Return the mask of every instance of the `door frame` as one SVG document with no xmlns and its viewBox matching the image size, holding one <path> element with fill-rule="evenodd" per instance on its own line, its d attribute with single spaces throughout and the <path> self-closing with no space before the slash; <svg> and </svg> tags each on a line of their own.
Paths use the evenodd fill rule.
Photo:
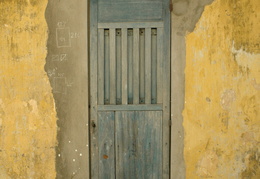
<svg viewBox="0 0 260 179">
<path fill-rule="evenodd" d="M 186 52 L 185 35 L 179 35 L 177 31 L 178 27 L 175 27 L 172 21 L 173 14 L 171 12 L 170 19 L 170 38 L 170 75 L 171 85 L 170 94 L 170 117 L 171 121 L 170 136 L 170 179 L 179 178 L 185 178 L 185 165 L 183 152 L 184 146 L 184 138 L 183 119 L 182 112 L 184 108 L 185 84 L 185 76 L 184 72 L 185 68 Z M 88 38 L 87 36 L 88 59 L 88 67 L 87 65 L 88 73 L 88 104 L 90 104 L 90 67 L 90 42 L 90 0 L 87 0 L 88 17 L 87 18 L 88 23 L 87 24 Z M 91 178 L 90 172 L 91 170 L 90 135 L 90 119 L 90 105 L 87 111 L 89 115 L 87 123 L 88 128 L 87 128 L 89 136 L 87 148 L 88 152 L 88 174 L 87 178 Z"/>
</svg>

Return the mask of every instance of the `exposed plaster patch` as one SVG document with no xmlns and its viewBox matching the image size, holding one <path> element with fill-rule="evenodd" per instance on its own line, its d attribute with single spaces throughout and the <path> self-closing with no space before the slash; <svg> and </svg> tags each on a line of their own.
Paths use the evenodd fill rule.
<svg viewBox="0 0 260 179">
<path fill-rule="evenodd" d="M 38 115 L 38 108 L 37 101 L 33 99 L 32 99 L 28 102 L 32 109 L 31 112 L 36 115 Z"/>
<path fill-rule="evenodd" d="M 232 105 L 232 104 L 236 99 L 236 94 L 234 90 L 230 89 L 226 90 L 221 94 L 221 105 L 223 109 L 228 111 L 229 110 L 231 109 Z"/>
<path fill-rule="evenodd" d="M 207 151 L 203 156 L 201 159 L 198 163 L 197 170 L 197 174 L 201 177 L 213 177 L 215 172 L 216 172 L 218 165 L 218 156 L 215 151 Z"/>
<path fill-rule="evenodd" d="M 260 53 L 253 53 L 245 51 L 241 48 L 242 49 L 236 49 L 235 44 L 235 42 L 233 42 L 231 51 L 234 57 L 235 62 L 238 66 L 238 67 L 240 74 L 241 75 L 246 74 L 250 81 L 251 81 L 251 85 L 257 90 L 259 90 L 260 88 L 260 80 L 259 75 L 260 77 L 260 72 L 258 67 L 260 66 Z"/>
<path fill-rule="evenodd" d="M 253 78 L 251 82 L 252 85 L 256 90 L 260 90 L 260 83 L 257 83 L 255 78 Z"/>
</svg>

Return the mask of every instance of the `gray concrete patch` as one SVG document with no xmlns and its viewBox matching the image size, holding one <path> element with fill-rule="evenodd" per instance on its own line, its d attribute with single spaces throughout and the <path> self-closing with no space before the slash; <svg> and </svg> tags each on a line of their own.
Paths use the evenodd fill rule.
<svg viewBox="0 0 260 179">
<path fill-rule="evenodd" d="M 89 172 L 88 157 L 89 159 L 88 140 L 88 69 L 87 26 L 88 18 L 87 1 L 77 0 L 49 0 L 46 12 L 46 18 L 49 30 L 49 34 L 47 46 L 48 50 L 46 61 L 45 69 L 48 75 L 53 91 L 58 119 L 57 126 L 58 124 L 58 144 L 56 148 L 56 164 L 57 178 L 87 178 Z"/>
<path fill-rule="evenodd" d="M 173 3 L 171 22 L 172 29 L 171 38 L 172 39 L 171 46 L 171 111 L 171 118 L 172 122 L 171 129 L 171 179 L 181 179 L 186 178 L 185 175 L 186 172 L 183 149 L 184 151 L 184 142 L 185 132 L 183 128 L 183 119 L 182 112 L 184 108 L 185 96 L 185 74 L 184 74 L 186 62 L 186 45 L 185 38 L 186 34 L 194 30 L 195 26 L 202 14 L 205 6 L 213 2 L 213 0 L 173 0 L 172 5 Z"/>
</svg>

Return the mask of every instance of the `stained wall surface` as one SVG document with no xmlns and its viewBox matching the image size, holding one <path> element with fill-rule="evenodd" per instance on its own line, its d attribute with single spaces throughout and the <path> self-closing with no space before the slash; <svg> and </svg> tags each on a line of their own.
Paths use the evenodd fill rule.
<svg viewBox="0 0 260 179">
<path fill-rule="evenodd" d="M 88 91 L 87 60 L 87 1 L 51 0 L 0 0 L 0 174 L 0 178 L 87 178 L 88 174 L 88 106 L 87 95 Z M 173 68 L 172 75 L 172 127 L 174 131 L 171 138 L 178 142 L 172 144 L 173 148 L 172 172 L 176 173 L 173 178 L 196 178 L 259 178 L 260 173 L 259 165 L 260 119 L 259 108 L 260 88 L 259 21 L 259 0 L 216 0 L 203 11 L 204 6 L 208 4 L 213 0 L 173 0 L 172 33 L 172 64 L 178 68 Z M 185 101 L 182 100 L 184 81 L 184 75 L 182 69 L 185 65 Z M 182 126 L 181 116 L 182 106 L 184 102 L 185 108 L 183 112 L 184 121 Z M 200 18 L 194 31 L 193 27 Z M 186 30 L 191 32 L 186 36 Z M 184 156 L 185 164 L 181 162 Z"/>
<path fill-rule="evenodd" d="M 260 13 L 259 9 L 260 5 L 260 1 L 256 0 L 215 0 L 212 4 L 206 7 L 194 31 L 186 36 L 186 61 L 185 78 L 186 82 L 185 93 L 184 128 L 185 134 L 184 149 L 184 153 L 186 168 L 186 178 L 260 178 L 260 109 L 260 50 L 259 46 L 260 38 L 259 34 L 260 24 Z"/>
<path fill-rule="evenodd" d="M 55 178 L 56 174 L 55 167 L 56 125 L 57 117 L 56 119 L 55 105 L 49 80 L 44 70 L 45 60 L 47 52 L 46 48 L 47 36 L 47 25 L 44 16 L 47 0 L 33 0 L 29 1 L 21 0 L 1 0 L 0 3 L 0 179 L 27 178 Z"/>
</svg>

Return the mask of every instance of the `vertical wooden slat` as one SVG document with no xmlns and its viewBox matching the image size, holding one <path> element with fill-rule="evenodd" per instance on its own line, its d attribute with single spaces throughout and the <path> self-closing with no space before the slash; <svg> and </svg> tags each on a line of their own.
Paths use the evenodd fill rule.
<svg viewBox="0 0 260 179">
<path fill-rule="evenodd" d="M 151 45 L 152 43 L 151 48 L 151 58 L 152 62 L 151 83 L 152 83 L 151 86 L 152 86 L 151 89 L 152 97 L 151 102 L 152 104 L 156 104 L 157 102 L 157 29 L 152 29 L 152 36 Z"/>
<path fill-rule="evenodd" d="M 110 102 L 110 58 L 109 45 L 110 47 L 109 42 L 109 30 L 105 30 L 104 34 L 105 34 L 104 40 L 105 42 L 105 53 L 104 62 L 105 60 L 104 64 L 105 68 L 104 66 L 105 76 L 104 74 L 105 82 L 104 88 L 105 93 L 104 91 L 105 104 L 109 104 Z"/>
<path fill-rule="evenodd" d="M 122 48 L 121 46 L 122 50 L 122 71 L 121 69 L 122 73 L 122 104 L 128 104 L 128 95 L 127 97 L 128 92 L 127 81 L 128 81 L 127 76 L 128 72 L 127 61 L 127 47 L 128 49 L 127 42 L 127 30 L 128 29 L 124 28 L 122 30 Z"/>
<path fill-rule="evenodd" d="M 138 122 L 139 129 L 138 133 L 139 141 L 137 145 L 137 150 L 142 151 L 141 155 L 142 164 L 143 166 L 141 172 L 142 170 L 144 178 L 148 178 L 155 179 L 162 178 L 162 169 L 160 164 L 162 163 L 162 147 L 163 149 L 162 140 L 162 112 L 160 111 L 136 111 L 135 113 L 135 117 Z M 146 130 L 142 130 L 142 128 L 144 129 Z"/>
<path fill-rule="evenodd" d="M 104 105 L 104 29 L 98 29 L 98 72 L 97 70 L 98 76 L 98 104 L 102 105 L 103 103 Z"/>
<path fill-rule="evenodd" d="M 134 129 L 134 121 L 135 113 L 134 111 L 130 111 L 122 112 L 120 111 L 115 113 L 115 122 L 116 130 L 115 139 L 116 145 L 115 143 L 116 149 L 116 178 L 122 178 L 127 179 L 134 178 L 138 178 L 136 175 L 135 168 L 136 158 L 131 155 L 135 150 L 136 152 L 135 146 L 136 148 L 136 141 L 134 138 L 136 132 L 133 131 L 136 130 L 137 132 L 137 125 Z"/>
<path fill-rule="evenodd" d="M 114 128 L 115 124 L 115 119 L 114 112 L 98 112 L 98 118 L 99 124 L 98 128 L 99 134 L 99 161 L 96 157 L 94 160 L 98 160 L 100 169 L 99 176 L 100 179 L 107 178 L 115 178 L 115 138 L 114 140 L 115 130 Z"/>
<path fill-rule="evenodd" d="M 90 71 L 90 108 L 90 121 L 97 124 L 97 102 L 97 50 L 97 9 L 98 11 L 97 5 L 97 1 L 91 1 L 90 8 L 90 15 L 91 13 L 90 20 Z M 98 158 L 98 131 L 94 128 L 90 128 L 90 132 L 91 152 L 90 156 L 91 158 L 91 176 L 90 178 L 98 179 L 99 168 L 98 161 L 93 159 Z"/>
<path fill-rule="evenodd" d="M 122 37 L 121 33 L 121 29 L 116 29 L 116 104 L 122 104 L 122 98 L 121 94 L 122 90 L 121 91 L 122 87 L 122 49 L 121 51 L 122 47 L 121 42 Z"/>
<path fill-rule="evenodd" d="M 128 69 L 127 67 L 128 73 L 128 104 L 133 104 L 133 29 L 128 29 L 127 45 L 128 49 L 127 53 L 128 61 Z"/>
<path fill-rule="evenodd" d="M 133 44 L 133 104 L 139 104 L 139 28 L 134 28 L 133 31 L 133 37 L 134 35 Z"/>
<path fill-rule="evenodd" d="M 157 102 L 158 104 L 162 104 L 163 102 L 163 90 L 162 92 L 163 86 L 163 82 L 162 78 L 163 70 L 163 58 L 162 54 L 163 48 L 163 28 L 157 28 Z"/>
<path fill-rule="evenodd" d="M 147 104 L 151 104 L 151 28 L 146 28 L 145 31 L 145 103 Z"/>
<path fill-rule="evenodd" d="M 116 104 L 116 43 L 115 30 L 116 29 L 113 28 L 109 29 L 110 39 L 110 104 Z"/>
<path fill-rule="evenodd" d="M 140 60 L 139 65 L 140 65 L 139 68 L 139 81 L 140 79 L 139 84 L 139 102 L 140 104 L 144 104 L 145 102 L 145 29 L 140 29 L 140 35 L 139 39 L 140 41 L 139 45 L 140 43 L 139 62 Z"/>
</svg>

